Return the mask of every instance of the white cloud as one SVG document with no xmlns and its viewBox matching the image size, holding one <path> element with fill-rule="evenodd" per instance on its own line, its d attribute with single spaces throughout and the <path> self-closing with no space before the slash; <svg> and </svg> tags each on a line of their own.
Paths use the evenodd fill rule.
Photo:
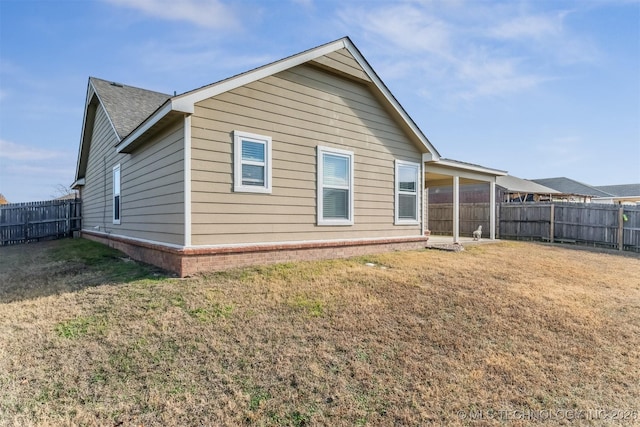
<svg viewBox="0 0 640 427">
<path fill-rule="evenodd" d="M 408 0 L 397 5 L 376 7 L 350 6 L 338 12 L 338 17 L 346 28 L 357 28 L 372 47 L 374 58 L 382 63 L 381 71 L 389 71 L 392 79 L 416 79 L 416 91 L 450 101 L 461 100 L 468 101 L 490 97 L 500 97 L 528 91 L 561 76 L 562 66 L 593 60 L 597 55 L 589 40 L 580 38 L 567 29 L 566 18 L 571 12 L 564 10 L 545 12 L 536 11 L 536 2 L 491 3 L 461 0 L 454 2 Z"/>
<path fill-rule="evenodd" d="M 523 67 L 517 58 L 495 58 L 471 56 L 458 62 L 455 66 L 457 78 L 464 83 L 458 92 L 455 98 L 470 100 L 487 96 L 504 95 L 529 90 L 550 79 L 544 75 L 524 72 Z"/>
<path fill-rule="evenodd" d="M 354 9 L 350 8 L 339 12 L 340 19 L 350 24 L 360 26 L 364 32 L 381 38 L 393 45 L 394 51 L 398 48 L 415 52 L 429 52 L 440 55 L 448 56 L 451 49 L 451 29 L 446 23 L 416 6 L 405 4 L 401 5 L 374 9 Z"/>
<path fill-rule="evenodd" d="M 562 34 L 563 30 L 563 20 L 567 13 L 565 12 L 560 12 L 553 15 L 527 15 L 517 16 L 499 23 L 494 27 L 489 30 L 489 35 L 497 38 L 508 39 L 538 39 L 548 37 L 556 37 Z"/>
<path fill-rule="evenodd" d="M 174 86 L 161 88 L 169 94 L 175 91 L 180 93 L 194 89 L 199 86 L 210 84 L 227 77 L 265 64 L 278 59 L 266 53 L 258 53 L 254 55 L 234 52 L 232 47 L 224 47 L 219 44 L 210 44 L 199 41 L 191 41 L 164 43 L 149 41 L 138 45 L 131 45 L 127 47 L 129 56 L 136 58 L 138 69 L 154 70 L 141 81 L 135 81 L 141 77 L 137 74 L 121 78 L 128 79 L 129 83 L 143 87 L 162 87 L 168 80 Z M 152 83 L 155 77 L 156 82 Z"/>
<path fill-rule="evenodd" d="M 0 158 L 3 158 L 16 161 L 37 161 L 63 157 L 67 155 L 67 153 L 53 150 L 48 150 L 22 144 L 18 144 L 0 139 Z"/>
<path fill-rule="evenodd" d="M 158 17 L 163 19 L 185 21 L 207 28 L 232 28 L 238 21 L 232 9 L 219 0 L 104 0 L 115 5 L 139 10 L 149 15 Z"/>
</svg>

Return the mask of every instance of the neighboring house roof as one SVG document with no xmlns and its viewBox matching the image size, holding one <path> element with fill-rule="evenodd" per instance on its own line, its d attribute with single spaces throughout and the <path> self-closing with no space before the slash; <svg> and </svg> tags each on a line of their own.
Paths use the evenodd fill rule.
<svg viewBox="0 0 640 427">
<path fill-rule="evenodd" d="M 595 186 L 594 188 L 604 192 L 608 193 L 613 196 L 620 197 L 640 197 L 640 183 L 636 184 L 611 185 L 603 186 Z"/>
<path fill-rule="evenodd" d="M 53 200 L 67 200 L 74 199 L 78 198 L 78 193 L 74 191 L 68 194 L 56 198 Z"/>
<path fill-rule="evenodd" d="M 89 82 L 104 107 L 111 122 L 120 140 L 121 140 L 131 133 L 135 128 L 155 111 L 171 97 L 170 95 L 108 81 L 93 77 L 90 77 Z"/>
<path fill-rule="evenodd" d="M 598 189 L 592 186 L 564 177 L 557 177 L 555 178 L 533 179 L 532 181 L 556 190 L 564 194 L 571 194 L 584 196 L 601 197 L 611 197 L 611 194 Z"/>
<path fill-rule="evenodd" d="M 553 189 L 529 180 L 522 179 L 511 175 L 506 175 L 496 177 L 496 184 L 511 192 L 516 192 L 532 194 L 562 194 L 558 191 Z"/>
</svg>

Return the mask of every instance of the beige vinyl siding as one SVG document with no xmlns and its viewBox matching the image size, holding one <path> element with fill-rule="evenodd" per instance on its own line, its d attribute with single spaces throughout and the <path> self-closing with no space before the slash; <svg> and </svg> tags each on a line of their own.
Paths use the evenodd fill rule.
<svg viewBox="0 0 640 427">
<path fill-rule="evenodd" d="M 192 121 L 192 244 L 197 245 L 340 239 L 375 238 L 420 235 L 420 226 L 394 226 L 394 159 L 421 162 L 421 153 L 391 118 L 365 85 L 315 66 L 303 65 L 197 103 Z M 316 226 L 316 219 L 316 149 L 318 145 L 354 151 L 354 226 Z M 235 129 L 272 137 L 273 194 L 234 193 L 232 179 L 233 164 L 232 133 Z"/>
<path fill-rule="evenodd" d="M 83 228 L 105 232 L 146 240 L 182 245 L 184 241 L 184 150 L 182 122 L 174 124 L 151 141 L 130 154 L 117 154 L 115 148 L 118 141 L 103 108 L 98 104 L 86 174 L 86 184 L 83 190 Z M 121 224 L 112 224 L 112 169 L 117 164 L 121 164 Z"/>
<path fill-rule="evenodd" d="M 330 53 L 311 62 L 317 63 L 321 65 L 338 71 L 367 81 L 371 81 L 370 79 L 362 69 L 347 49 L 340 49 L 340 50 Z"/>
</svg>

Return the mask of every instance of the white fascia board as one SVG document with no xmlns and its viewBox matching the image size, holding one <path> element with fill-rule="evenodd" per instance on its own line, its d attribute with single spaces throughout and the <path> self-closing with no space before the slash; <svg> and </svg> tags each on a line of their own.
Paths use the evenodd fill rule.
<svg viewBox="0 0 640 427">
<path fill-rule="evenodd" d="M 462 170 L 497 176 L 504 176 L 509 173 L 506 171 L 489 168 L 478 165 L 465 164 L 460 162 L 452 161 L 444 159 L 439 160 L 435 161 L 428 166 L 438 165 L 457 169 Z"/>
<path fill-rule="evenodd" d="M 176 106 L 193 109 L 193 105 L 198 102 L 261 79 L 302 64 L 345 47 L 345 39 L 341 39 L 336 41 L 282 60 L 276 62 L 271 64 L 212 85 L 177 97 L 172 99 Z"/>
<path fill-rule="evenodd" d="M 78 153 L 76 168 L 75 179 L 78 180 L 79 178 L 80 166 L 84 145 L 85 125 L 86 127 L 87 114 L 90 102 L 91 93 L 92 89 L 95 94 L 95 90 L 92 86 L 90 79 L 87 88 L 87 92 L 86 96 L 85 105 L 81 130 L 81 136 Z"/>
<path fill-rule="evenodd" d="M 353 43 L 347 38 L 344 46 L 353 56 L 382 94 L 387 101 L 400 116 L 418 138 L 428 152 L 431 156 L 431 160 L 436 160 L 440 159 L 440 155 L 436 149 L 417 126 L 413 120 L 395 98 L 388 89 Z"/>
<path fill-rule="evenodd" d="M 72 189 L 77 189 L 77 188 L 85 185 L 85 178 L 80 178 L 82 179 L 77 179 L 71 186 Z"/>
</svg>

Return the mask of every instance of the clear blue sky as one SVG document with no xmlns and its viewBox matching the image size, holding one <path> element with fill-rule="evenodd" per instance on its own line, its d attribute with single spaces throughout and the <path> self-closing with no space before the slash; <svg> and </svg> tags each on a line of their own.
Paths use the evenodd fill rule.
<svg viewBox="0 0 640 427">
<path fill-rule="evenodd" d="M 444 157 L 509 171 L 512 175 L 529 179 L 564 176 L 593 185 L 640 183 L 640 0 L 528 0 L 360 1 L 338 0 L 86 0 L 68 1 L 0 0 L 0 192 L 11 202 L 50 199 L 59 183 L 68 186 L 74 178 L 88 76 L 93 76 L 167 93 L 184 92 L 318 45 L 348 34 L 410 115 Z"/>
</svg>

